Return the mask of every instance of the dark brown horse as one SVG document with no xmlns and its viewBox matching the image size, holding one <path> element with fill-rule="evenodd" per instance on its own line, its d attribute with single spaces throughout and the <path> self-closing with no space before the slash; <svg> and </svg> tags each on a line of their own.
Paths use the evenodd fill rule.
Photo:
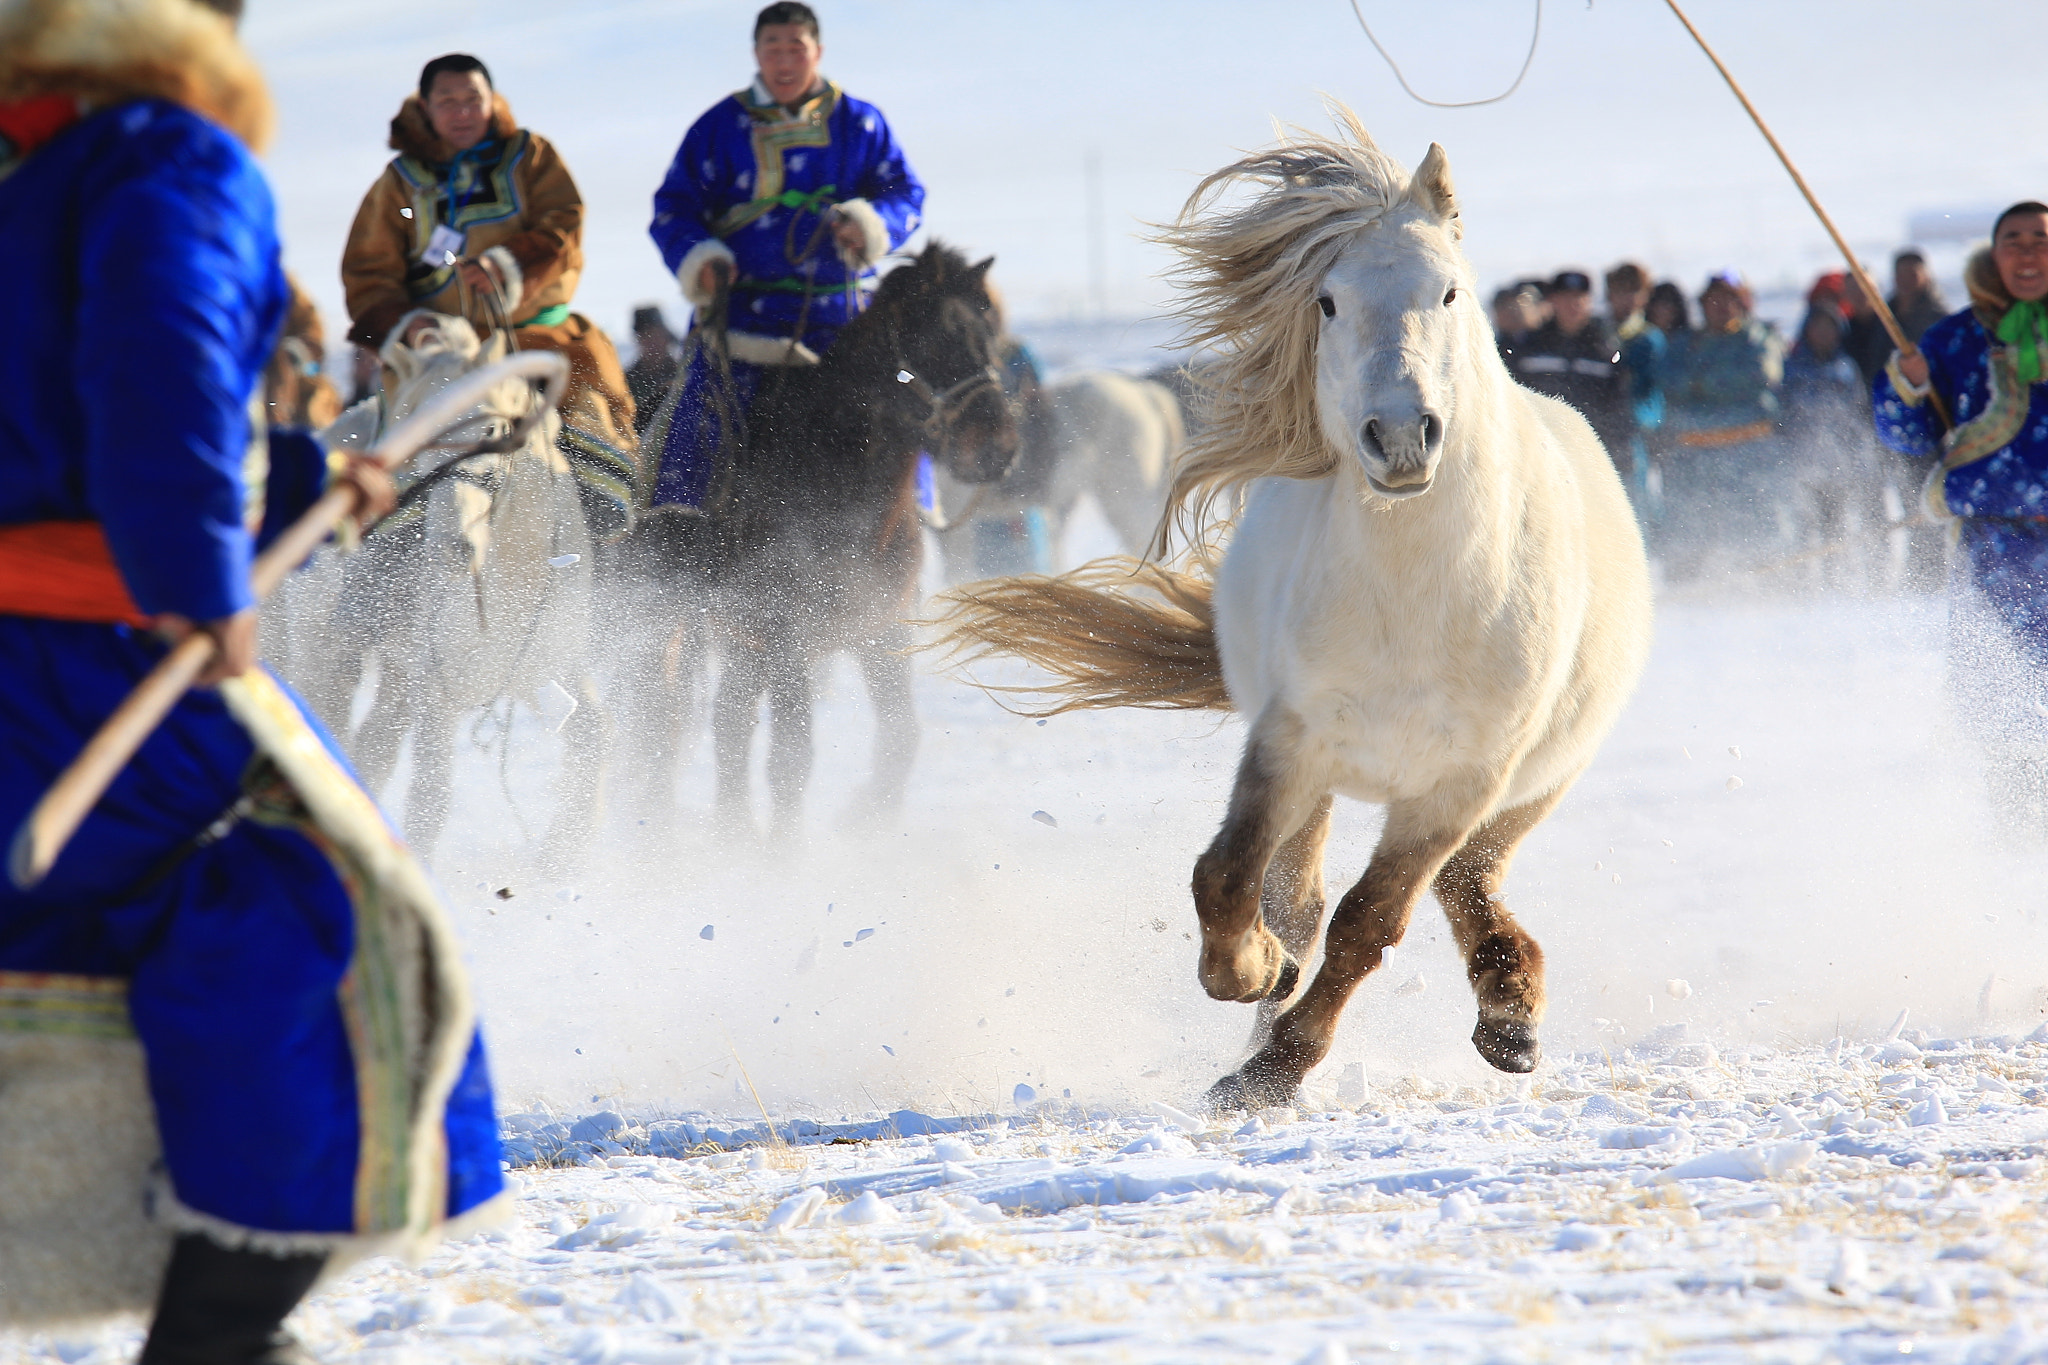
<svg viewBox="0 0 2048 1365">
<path fill-rule="evenodd" d="M 772 368 L 764 375 L 738 439 L 725 450 L 704 513 L 658 512 L 648 518 L 624 554 L 628 579 L 684 605 L 678 622 L 643 638 L 667 642 L 662 656 L 623 660 L 627 744 L 657 812 L 666 809 L 674 777 L 677 741 L 702 653 L 715 653 L 721 665 L 712 709 L 719 821 L 727 830 L 752 828 L 749 761 L 761 696 L 769 698 L 771 835 L 794 835 L 813 762 L 811 723 L 814 668 L 833 653 L 850 652 L 859 664 L 878 718 L 872 773 L 853 813 L 881 815 L 901 802 L 918 743 L 905 617 L 913 613 L 923 554 L 915 483 L 920 452 L 963 482 L 989 482 L 1003 477 L 1019 451 L 1017 419 L 1002 389 L 985 279 L 990 259 L 973 266 L 959 252 L 936 243 L 885 277 L 868 309 L 846 327 L 817 365 Z"/>
</svg>

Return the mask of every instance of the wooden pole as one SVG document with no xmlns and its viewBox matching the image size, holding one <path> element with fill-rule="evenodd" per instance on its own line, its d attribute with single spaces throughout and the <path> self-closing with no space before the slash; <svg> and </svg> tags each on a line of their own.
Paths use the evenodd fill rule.
<svg viewBox="0 0 2048 1365">
<path fill-rule="evenodd" d="M 9 878 L 24 891 L 40 883 L 95 804 L 213 659 L 218 645 L 210 634 L 197 630 L 176 645 L 123 701 L 37 803 L 15 835 L 9 851 Z M 558 403 L 569 378 L 567 362 L 554 352 L 524 352 L 460 378 L 393 429 L 367 453 L 389 470 L 397 469 L 466 416 L 497 384 L 527 378 L 543 383 L 543 393 L 531 416 L 533 422 Z M 250 576 L 258 600 L 269 594 L 316 549 L 357 506 L 359 495 L 354 486 L 340 485 L 328 491 L 257 559 Z M 530 420 L 512 433 L 522 441 Z"/>
<path fill-rule="evenodd" d="M 1918 355 L 1918 348 L 1906 335 L 1885 300 L 1810 187 L 1732 74 L 1675 0 L 1666 0 L 1667 5 L 1707 56 L 1777 156 L 1843 256 L 1852 275 L 1900 354 L 1907 356 Z M 1953 424 L 1939 395 L 1930 389 L 1929 401 L 1945 429 Z"/>
</svg>

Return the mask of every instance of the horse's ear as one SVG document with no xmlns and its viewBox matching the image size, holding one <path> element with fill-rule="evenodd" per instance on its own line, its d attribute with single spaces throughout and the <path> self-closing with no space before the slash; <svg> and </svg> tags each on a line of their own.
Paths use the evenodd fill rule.
<svg viewBox="0 0 2048 1365">
<path fill-rule="evenodd" d="M 1433 143 L 1411 180 L 1409 192 L 1411 198 L 1441 219 L 1448 220 L 1457 217 L 1459 209 L 1445 151 L 1439 143 Z"/>
<path fill-rule="evenodd" d="M 990 255 L 972 267 L 970 271 L 977 281 L 983 280 L 986 276 L 996 259 L 994 255 Z"/>
</svg>

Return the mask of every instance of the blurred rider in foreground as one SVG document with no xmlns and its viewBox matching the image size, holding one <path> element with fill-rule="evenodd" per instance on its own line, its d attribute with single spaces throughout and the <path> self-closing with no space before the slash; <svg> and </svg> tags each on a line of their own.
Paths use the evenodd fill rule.
<svg viewBox="0 0 2048 1365">
<path fill-rule="evenodd" d="M 459 955 L 422 876 L 292 696 L 257 663 L 252 555 L 336 479 L 356 485 L 371 516 L 393 505 L 391 482 L 372 462 L 328 455 L 304 431 L 265 430 L 251 407 L 288 310 L 271 194 L 254 158 L 271 122 L 267 91 L 233 31 L 236 0 L 49 0 L 0 6 L 0 249 L 15 266 L 13 319 L 0 344 L 0 829 L 15 832 L 36 802 L 175 639 L 203 630 L 217 646 L 213 664 L 109 787 L 51 869 L 31 890 L 0 882 L 0 1328 L 60 1323 L 155 1306 L 144 1365 L 280 1365 L 307 1359 L 280 1324 L 320 1274 L 376 1250 L 419 1250 L 456 1218 L 490 1211 L 503 1190 L 490 1090 Z"/>
</svg>

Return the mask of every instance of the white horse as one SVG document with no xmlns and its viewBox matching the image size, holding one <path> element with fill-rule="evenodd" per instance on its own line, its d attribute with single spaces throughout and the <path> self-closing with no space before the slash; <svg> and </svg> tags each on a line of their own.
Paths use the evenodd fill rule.
<svg viewBox="0 0 2048 1365">
<path fill-rule="evenodd" d="M 1189 499 L 1196 528 L 1219 495 L 1247 492 L 1215 581 L 1146 565 L 1142 578 L 1166 603 L 1119 591 L 1136 565 L 1095 565 L 1062 579 L 1007 580 L 954 593 L 949 640 L 970 658 L 1017 653 L 1055 671 L 1057 708 L 1126 705 L 1234 707 L 1251 725 L 1224 826 L 1195 866 L 1193 889 L 1202 930 L 1199 979 L 1214 999 L 1263 1002 L 1255 1055 L 1210 1092 L 1219 1107 L 1283 1103 L 1327 1052 L 1342 1006 L 1402 934 L 1424 889 L 1437 891 L 1479 1001 L 1475 1047 L 1497 1069 L 1525 1073 L 1535 1067 L 1545 998 L 1540 947 L 1511 915 L 1500 893 L 1512 852 L 1589 763 L 1637 680 L 1649 649 L 1651 601 L 1644 551 L 1620 481 L 1587 422 L 1571 408 L 1516 386 L 1499 360 L 1468 263 L 1446 154 L 1434 144 L 1412 179 L 1340 108 L 1343 138 L 1294 137 L 1205 179 L 1165 240 L 1179 251 L 1190 339 L 1219 346 L 1207 424 L 1177 466 L 1162 535 Z M 1320 969 L 1296 996 L 1325 910 L 1322 860 L 1334 792 L 1388 807 L 1372 863 L 1331 914 Z"/>
<path fill-rule="evenodd" d="M 1092 495 L 1125 548 L 1136 553 L 1150 540 L 1171 467 L 1186 439 L 1179 400 L 1164 384 L 1111 371 L 1091 371 L 1070 376 L 1046 386 L 1048 413 L 1041 452 L 1027 448 L 1012 476 L 1000 484 L 983 487 L 963 484 L 941 471 L 936 474 L 941 507 L 963 518 L 939 536 L 949 581 L 959 582 L 993 571 L 977 557 L 977 531 L 992 521 L 1011 520 L 1037 509 L 1045 518 L 1049 567 L 1063 566 L 1066 531 L 1083 495 Z"/>
<path fill-rule="evenodd" d="M 483 710 L 470 730 L 509 746 L 513 702 L 525 702 L 562 736 L 562 767 L 545 848 L 550 857 L 574 856 L 593 829 L 610 728 L 591 679 L 592 545 L 569 466 L 556 447 L 559 420 L 551 412 L 519 449 L 460 460 L 429 486 L 406 489 L 403 505 L 352 555 L 323 554 L 264 615 L 283 670 L 346 745 L 371 792 L 386 785 L 410 736 L 413 762 L 405 802 L 405 834 L 423 856 L 430 854 L 450 812 L 454 745 L 465 716 Z M 502 357 L 505 340 L 481 343 L 467 320 L 437 315 L 411 348 L 394 340 L 383 349 L 385 397 L 356 404 L 321 435 L 330 448 L 364 447 L 459 376 Z M 442 441 L 450 446 L 501 433 L 535 401 L 528 385 L 510 380 Z M 360 726 L 350 726 L 355 699 L 371 657 L 375 658 L 375 694 Z"/>
</svg>

